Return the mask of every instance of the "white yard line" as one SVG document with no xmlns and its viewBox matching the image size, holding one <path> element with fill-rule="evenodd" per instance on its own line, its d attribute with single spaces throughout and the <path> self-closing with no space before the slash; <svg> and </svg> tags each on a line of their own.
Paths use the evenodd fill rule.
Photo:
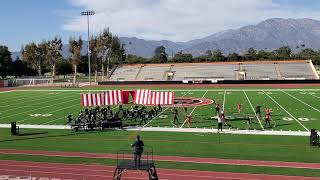
<svg viewBox="0 0 320 180">
<path fill-rule="evenodd" d="M 0 95 L 1 94 L 7 93 L 14 92 L 14 90 L 10 90 L 8 91 L 0 91 Z"/>
<path fill-rule="evenodd" d="M 146 124 L 141 128 L 144 128 L 148 125 L 154 120 L 164 113 L 166 111 L 170 108 L 168 107 L 165 109 L 156 116 L 150 120 L 147 124 Z"/>
<path fill-rule="evenodd" d="M 190 115 L 191 116 L 195 110 L 198 106 L 197 106 L 195 107 L 194 108 L 191 112 Z M 185 124 L 187 120 L 187 118 L 182 125 L 181 124 L 180 129 L 181 127 L 182 129 Z M 204 98 L 205 96 L 208 92 L 209 91 L 206 91 L 201 98 Z"/>
<path fill-rule="evenodd" d="M 226 95 L 226 91 L 225 89 L 224 94 L 223 104 L 222 107 L 223 105 L 222 109 L 224 112 L 225 107 Z"/>
<path fill-rule="evenodd" d="M 148 125 L 154 120 L 161 115 L 167 110 L 170 108 L 168 106 L 165 110 L 160 113 L 150 121 L 141 128 L 144 128 Z M 185 97 L 189 92 L 188 90 L 182 97 Z"/>
<path fill-rule="evenodd" d="M 289 112 L 281 105 L 273 98 L 264 91 L 262 92 L 265 94 L 274 102 L 281 108 L 290 116 L 298 123 L 306 130 L 309 132 L 310 132 L 309 129 L 308 129 L 296 118 Z"/>
<path fill-rule="evenodd" d="M 309 137 L 311 133 L 304 131 L 269 131 L 249 130 L 239 130 L 227 129 L 222 133 L 227 134 L 233 134 L 260 135 L 267 135 L 288 136 L 300 136 Z M 214 129 L 208 128 L 209 129 L 197 128 L 165 128 L 149 127 L 145 127 L 147 128 L 143 128 L 142 131 L 151 132 L 180 132 L 201 133 L 216 133 L 218 132 Z M 68 125 L 64 126 L 65 125 L 27 125 L 19 124 L 19 128 L 34 129 L 70 129 L 72 128 Z M 0 124 L 0 128 L 9 128 L 12 126 L 9 124 Z M 127 131 L 139 131 L 142 129 L 135 128 L 128 128 L 124 130 Z"/>
<path fill-rule="evenodd" d="M 12 106 L 16 106 L 16 104 L 14 103 L 21 102 L 22 102 L 28 98 L 26 97 L 30 97 L 32 95 L 23 94 L 22 96 L 18 96 L 18 98 L 14 98 L 10 99 L 10 98 L 3 103 L 5 104 L 9 104 L 8 107 Z M 42 95 L 37 95 L 37 98 L 41 98 L 46 99 L 50 98 L 49 97 L 48 94 L 40 94 Z M 32 99 L 34 100 L 28 101 L 28 103 L 33 102 L 38 100 L 36 99 Z M 9 109 L 12 110 L 12 109 L 13 108 Z M 44 98 L 47 97 L 48 97 L 48 98 Z M 15 95 L 14 97 L 16 97 Z"/>
<path fill-rule="evenodd" d="M 75 106 L 79 106 L 79 104 L 74 104 L 76 105 L 69 106 L 64 108 L 58 109 L 54 111 L 48 112 L 49 114 L 53 114 L 52 113 L 67 109 L 68 109 Z M 32 117 L 22 120 L 16 122 L 19 123 L 29 120 L 33 118 L 34 118 L 36 117 Z"/>
<path fill-rule="evenodd" d="M 302 103 L 311 108 L 318 112 L 320 112 L 320 110 L 310 105 L 305 102 L 290 94 L 280 89 L 280 91 L 284 92 L 284 93 L 293 98 L 296 100 L 297 100 Z"/>
<path fill-rule="evenodd" d="M 309 94 L 312 96 L 316 98 L 320 99 L 320 97 L 313 94 Z"/>
<path fill-rule="evenodd" d="M 42 108 L 33 109 L 26 111 L 24 111 L 20 113 L 15 113 L 11 115 L 3 117 L 0 118 L 2 119 L 10 117 L 17 115 L 23 114 L 29 112 L 40 110 L 46 108 L 58 105 L 68 103 L 66 102 L 71 102 L 76 100 L 79 101 L 78 99 L 71 99 L 73 100 L 65 101 L 64 101 L 60 103 L 50 105 L 41 107 Z"/>
<path fill-rule="evenodd" d="M 50 97 L 41 99 L 41 100 L 50 99 L 52 100 L 46 101 L 42 101 L 38 103 L 30 103 L 32 102 L 37 101 L 40 99 L 35 99 L 27 102 L 29 104 L 29 105 L 24 106 L 20 106 L 16 108 L 11 108 L 5 111 L 1 111 L 3 112 L 1 113 L 6 112 L 14 110 L 21 109 L 26 107 L 30 107 L 30 105 L 31 104 L 33 105 L 31 106 L 42 104 L 51 104 L 49 103 L 57 100 L 66 99 L 66 97 L 71 97 L 69 96 L 62 96 L 61 98 L 57 98 L 51 99 L 53 98 L 52 96 Z M 26 102 L 22 102 L 25 104 Z M 11 106 L 13 106 L 12 104 Z M 14 106 L 16 106 L 15 104 Z"/>
<path fill-rule="evenodd" d="M 248 96 L 247 97 L 247 92 L 246 94 L 245 90 L 243 90 L 244 93 L 253 111 L 255 114 L 255 110 Z M 263 131 L 264 129 L 264 128 L 261 122 L 259 117 L 257 116 L 256 116 Z"/>
</svg>

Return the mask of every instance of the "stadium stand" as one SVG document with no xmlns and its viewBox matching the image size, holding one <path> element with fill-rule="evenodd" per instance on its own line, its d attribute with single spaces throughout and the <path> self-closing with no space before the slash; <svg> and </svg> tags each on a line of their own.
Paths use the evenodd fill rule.
<svg viewBox="0 0 320 180">
<path fill-rule="evenodd" d="M 169 71 L 170 69 L 170 65 L 166 65 L 162 66 L 143 66 L 143 67 L 138 75 L 136 80 L 141 81 L 158 81 L 165 80 L 165 73 Z"/>
<path fill-rule="evenodd" d="M 317 74 L 314 70 L 315 68 L 310 63 L 310 62 L 301 63 L 297 62 L 291 62 L 289 63 L 280 63 L 279 65 L 280 71 L 284 79 L 317 79 Z"/>
<path fill-rule="evenodd" d="M 140 71 L 142 67 L 143 66 L 139 65 L 137 66 L 126 66 L 118 67 L 113 73 L 109 79 L 109 80 L 114 81 L 133 81 L 137 78 L 136 77 Z"/>
<path fill-rule="evenodd" d="M 263 61 L 241 62 L 228 62 L 206 63 L 191 63 L 169 64 L 149 64 L 127 65 L 118 67 L 111 76 L 109 80 L 112 81 L 166 81 L 170 80 L 174 81 L 195 80 L 283 80 L 287 79 L 300 80 L 307 80 L 320 79 L 311 60 L 295 60 L 293 61 Z"/>
</svg>

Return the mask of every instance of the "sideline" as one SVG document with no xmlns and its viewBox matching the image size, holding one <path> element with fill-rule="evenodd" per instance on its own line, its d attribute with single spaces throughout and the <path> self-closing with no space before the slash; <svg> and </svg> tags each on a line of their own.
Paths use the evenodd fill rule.
<svg viewBox="0 0 320 180">
<path fill-rule="evenodd" d="M 217 129 L 207 128 L 182 128 L 162 127 L 164 128 L 156 127 L 147 127 L 140 129 L 142 128 L 136 127 L 129 127 L 122 130 L 120 129 L 114 129 L 112 130 L 123 131 L 135 131 L 156 132 L 177 132 L 204 133 L 213 133 L 218 134 Z M 303 136 L 308 137 L 310 136 L 310 132 L 304 131 L 272 131 L 250 130 L 241 130 L 229 129 L 225 129 L 222 134 L 229 134 L 250 135 L 267 135 L 288 136 Z M 22 129 L 42 129 L 61 130 L 71 130 L 71 127 L 67 125 L 26 125 L 18 124 L 19 128 Z M 9 124 L 0 124 L 0 128 L 9 128 L 12 126 Z"/>
</svg>

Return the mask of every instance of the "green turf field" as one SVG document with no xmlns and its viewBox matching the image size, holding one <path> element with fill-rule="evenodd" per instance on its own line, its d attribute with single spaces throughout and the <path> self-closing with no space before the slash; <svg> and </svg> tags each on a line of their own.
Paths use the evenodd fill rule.
<svg viewBox="0 0 320 180">
<path fill-rule="evenodd" d="M 320 89 L 313 88 L 295 89 L 278 89 L 250 88 L 242 89 L 244 88 L 221 89 L 207 88 L 209 89 L 175 89 L 175 97 L 195 97 L 212 99 L 221 104 L 222 109 L 224 108 L 225 113 L 230 125 L 235 129 L 255 129 L 259 130 L 264 128 L 264 119 L 255 119 L 253 124 L 249 126 L 244 122 L 247 117 L 254 117 L 254 109 L 257 104 L 262 105 L 262 112 L 264 108 L 272 108 L 273 111 L 271 115 L 273 128 L 269 129 L 289 131 L 306 131 L 315 128 L 320 127 Z M 93 90 L 87 89 L 75 89 L 37 90 L 15 91 L 0 94 L 0 124 L 7 124 L 15 120 L 19 124 L 48 125 L 64 125 L 66 122 L 66 117 L 70 114 L 77 115 L 80 109 L 80 93 L 94 91 L 98 90 L 98 88 Z M 212 105 L 195 107 L 189 107 L 188 111 L 192 113 L 192 122 L 191 127 L 204 128 L 217 128 L 216 120 L 211 118 L 214 116 L 214 110 Z M 162 114 L 153 119 L 148 123 L 147 127 L 172 127 L 172 113 L 169 108 L 164 108 Z M 184 124 L 185 116 L 183 108 L 179 108 L 179 126 L 184 128 L 187 126 Z M 236 108 L 237 103 L 242 103 L 242 112 L 238 114 Z M 124 123 L 130 125 L 135 125 L 129 120 Z"/>
<path fill-rule="evenodd" d="M 68 130 L 30 129 L 20 129 L 20 136 L 10 136 L 10 129 L 0 129 L 0 149 L 38 150 L 72 152 L 114 153 L 122 149 L 128 149 L 136 134 L 140 134 L 148 147 L 153 147 L 155 155 L 168 156 L 203 157 L 229 159 L 279 161 L 320 163 L 319 148 L 309 146 L 309 138 L 297 136 L 277 136 L 204 133 L 168 132 L 120 131 L 88 132 L 72 132 Z M 286 89 L 252 88 L 244 88 L 239 87 L 224 89 L 211 88 L 205 89 L 174 89 L 176 97 L 192 97 L 212 99 L 221 104 L 229 121 L 234 129 L 248 129 L 245 118 L 254 116 L 254 108 L 258 104 L 265 108 L 272 108 L 272 122 L 277 125 L 272 130 L 295 131 L 307 131 L 313 128 L 320 129 L 320 88 Z M 14 120 L 20 124 L 45 125 L 64 125 L 68 114 L 78 114 L 80 108 L 80 93 L 87 92 L 103 91 L 104 88 L 84 89 L 33 89 L 22 91 L 16 91 L 0 93 L 0 124 L 8 124 Z M 158 167 L 174 169 L 188 169 L 213 171 L 236 172 L 259 173 L 320 177 L 320 170 L 285 168 L 241 166 L 167 162 L 157 162 Z M 0 155 L 0 159 L 6 160 L 75 163 L 92 163 L 108 165 L 114 165 L 116 160 L 106 159 L 73 158 L 21 155 Z M 214 114 L 213 105 L 195 107 L 189 107 L 188 111 L 192 113 L 192 122 L 191 127 L 204 128 L 217 128 L 217 121 L 211 118 Z M 172 127 L 172 113 L 169 108 L 164 107 L 162 113 L 155 118 L 149 121 L 146 127 Z M 185 113 L 183 108 L 179 108 L 179 127 L 186 128 L 185 119 Z M 255 119 L 250 128 L 259 130 L 263 129 L 264 119 Z M 238 114 L 236 108 L 237 103 L 242 103 L 242 112 Z M 126 120 L 125 125 L 135 125 L 134 121 Z"/>
</svg>

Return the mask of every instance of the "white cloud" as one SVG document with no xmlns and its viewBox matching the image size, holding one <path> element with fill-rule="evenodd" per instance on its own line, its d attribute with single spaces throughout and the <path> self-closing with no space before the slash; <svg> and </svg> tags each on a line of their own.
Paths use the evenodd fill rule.
<svg viewBox="0 0 320 180">
<path fill-rule="evenodd" d="M 288 18 L 311 18 L 320 17 L 319 13 L 306 10 L 302 7 L 298 9 L 283 7 L 279 4 L 273 2 L 273 0 L 70 0 L 73 6 L 82 9 L 88 9 L 96 11 L 96 15 L 91 18 L 91 26 L 94 32 L 98 32 L 105 28 L 110 27 L 111 31 L 120 36 L 133 36 L 141 38 L 158 40 L 163 39 L 178 41 L 185 41 L 203 37 L 219 31 L 256 23 L 269 18 L 279 17 Z M 76 16 L 72 18 L 67 18 L 63 28 L 64 30 L 73 31 L 80 31 L 82 32 L 86 30 L 86 21 L 84 17 Z"/>
</svg>

